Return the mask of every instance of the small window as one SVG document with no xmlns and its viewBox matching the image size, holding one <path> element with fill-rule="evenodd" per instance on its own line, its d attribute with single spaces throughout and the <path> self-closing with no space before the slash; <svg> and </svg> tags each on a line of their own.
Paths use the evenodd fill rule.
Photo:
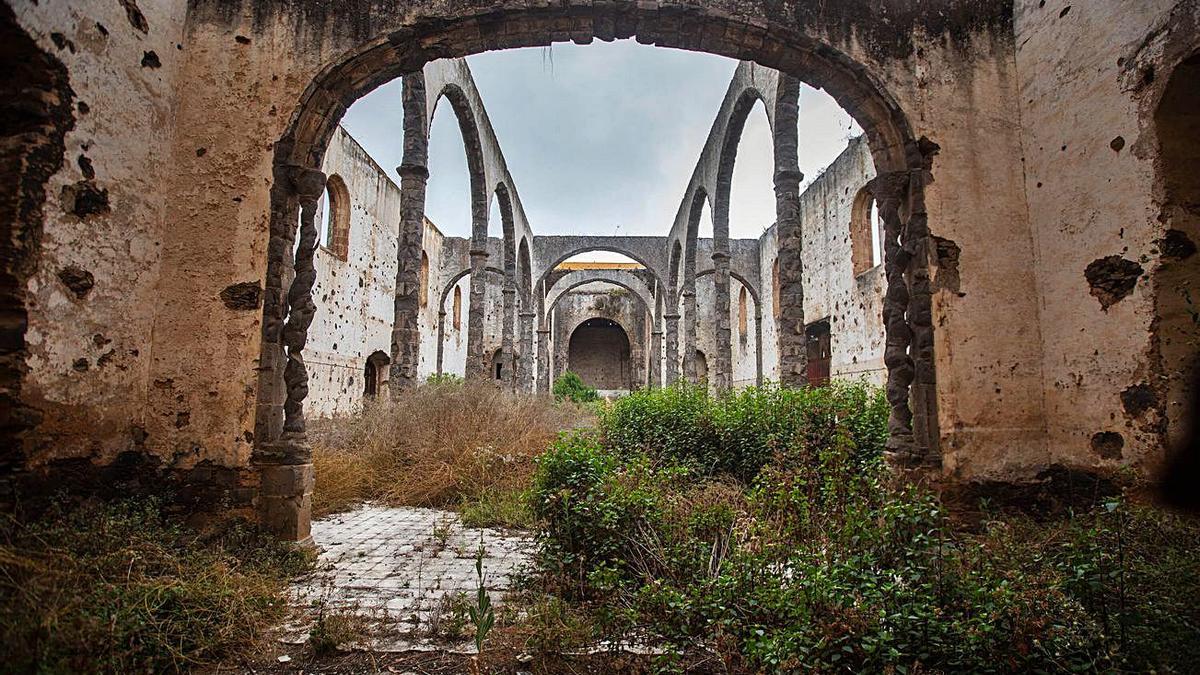
<svg viewBox="0 0 1200 675">
<path fill-rule="evenodd" d="M 852 208 L 850 229 L 852 261 L 855 275 L 861 274 L 881 264 L 882 255 L 883 230 L 877 201 L 868 189 L 863 188 L 856 198 Z"/>
<path fill-rule="evenodd" d="M 342 260 L 346 260 L 348 256 L 350 221 L 350 195 L 342 178 L 335 173 L 328 178 L 325 192 L 318 204 L 318 216 L 321 229 L 321 244 Z"/>
<path fill-rule="evenodd" d="M 426 253 L 422 250 L 420 261 L 419 278 L 418 282 L 419 286 L 418 290 L 420 307 L 423 308 L 427 306 L 428 300 L 429 266 L 429 260 Z"/>
<path fill-rule="evenodd" d="M 453 299 L 452 314 L 453 329 L 457 331 L 461 329 L 462 299 L 461 286 L 456 286 L 454 289 Z"/>
<path fill-rule="evenodd" d="M 742 342 L 746 342 L 748 320 L 747 295 L 746 288 L 743 286 L 740 291 L 738 305 L 738 320 L 739 338 Z"/>
</svg>

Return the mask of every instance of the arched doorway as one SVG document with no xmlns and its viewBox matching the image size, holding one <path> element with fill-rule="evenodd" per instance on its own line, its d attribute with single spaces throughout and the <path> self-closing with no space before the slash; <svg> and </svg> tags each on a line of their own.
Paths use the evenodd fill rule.
<svg viewBox="0 0 1200 675">
<path fill-rule="evenodd" d="M 367 358 L 364 370 L 364 398 L 373 399 L 387 387 L 388 370 L 391 360 L 387 354 L 381 351 L 376 351 Z"/>
<path fill-rule="evenodd" d="M 615 321 L 598 317 L 586 320 L 574 329 L 570 337 L 568 350 L 567 369 L 577 374 L 588 385 L 602 391 L 628 391 L 633 387 L 630 342 L 625 329 Z"/>
</svg>

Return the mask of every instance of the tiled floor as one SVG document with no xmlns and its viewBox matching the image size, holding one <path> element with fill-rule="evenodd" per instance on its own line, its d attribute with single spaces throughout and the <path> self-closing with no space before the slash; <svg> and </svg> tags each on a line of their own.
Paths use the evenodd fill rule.
<svg viewBox="0 0 1200 675">
<path fill-rule="evenodd" d="M 489 529 L 465 529 L 455 513 L 430 509 L 368 506 L 312 523 L 313 539 L 321 551 L 316 572 L 293 585 L 292 594 L 301 616 L 284 628 L 286 642 L 302 642 L 319 612 L 352 612 L 366 618 L 371 627 L 369 645 L 377 649 L 405 649 L 448 646 L 439 623 L 452 620 L 448 604 L 456 594 L 466 593 L 465 602 L 474 603 L 478 585 L 476 559 L 482 531 L 484 582 L 494 604 L 500 601 L 515 572 L 527 562 L 532 548 L 532 535 Z"/>
</svg>

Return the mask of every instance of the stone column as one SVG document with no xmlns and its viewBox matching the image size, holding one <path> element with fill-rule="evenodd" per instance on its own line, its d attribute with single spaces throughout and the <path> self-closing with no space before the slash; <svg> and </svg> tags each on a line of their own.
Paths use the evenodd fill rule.
<svg viewBox="0 0 1200 675">
<path fill-rule="evenodd" d="M 488 379 L 488 375 L 483 350 L 484 326 L 484 311 L 487 283 L 485 267 L 488 259 L 486 248 L 473 246 L 470 252 L 471 267 L 468 318 L 468 336 L 465 375 L 467 379 Z"/>
<path fill-rule="evenodd" d="M 779 319 L 777 327 L 781 377 L 781 383 L 786 386 L 801 386 L 807 383 L 807 341 L 805 331 L 802 247 L 802 225 L 799 218 L 799 186 L 803 175 L 798 171 L 777 171 L 775 177 L 780 295 Z"/>
<path fill-rule="evenodd" d="M 426 124 L 425 85 L 423 74 L 417 72 L 404 77 L 402 94 L 404 121 L 404 153 L 401 166 L 397 168 L 400 179 L 400 222 L 398 228 L 397 266 L 393 321 L 390 349 L 389 388 L 392 393 L 417 385 L 420 347 L 419 317 L 419 281 L 427 178 L 428 128 Z"/>
<path fill-rule="evenodd" d="M 910 406 L 910 386 L 914 380 L 915 370 L 909 351 L 913 336 L 907 315 L 911 305 L 911 294 L 905 274 L 912 259 L 911 253 L 899 242 L 903 228 L 899 212 L 902 192 L 907 188 L 908 180 L 906 173 L 880 175 L 870 183 L 872 194 L 876 200 L 885 231 L 884 256 L 886 287 L 884 299 L 883 316 L 886 331 L 884 361 L 887 368 L 886 394 L 890 407 L 888 449 L 894 459 L 906 464 L 917 463 L 922 459 L 916 445 L 913 430 L 913 415 Z"/>
<path fill-rule="evenodd" d="M 422 165 L 401 165 L 397 170 L 401 178 L 401 215 L 399 229 L 396 282 L 389 379 L 392 391 L 413 387 L 417 384 L 419 359 L 419 275 L 422 247 L 425 195 L 428 170 Z"/>
<path fill-rule="evenodd" d="M 281 539 L 307 545 L 311 543 L 310 527 L 313 480 L 311 449 L 307 442 L 303 406 L 308 393 L 308 376 L 303 356 L 308 331 L 316 309 L 311 293 L 316 277 L 314 255 L 319 239 L 315 220 L 316 204 L 324 189 L 326 178 L 320 171 L 298 169 L 292 172 L 292 186 L 301 206 L 299 237 L 294 260 L 295 275 L 288 289 L 286 299 L 286 320 L 280 329 L 286 362 L 283 375 L 286 397 L 283 407 L 284 418 L 281 436 L 257 447 L 254 460 L 260 471 L 259 509 L 262 524 Z"/>
<path fill-rule="evenodd" d="M 694 384 L 698 383 L 698 376 L 696 360 L 696 330 L 697 326 L 696 313 L 696 298 L 693 277 L 683 292 L 683 322 L 682 347 L 683 375 L 687 382 Z"/>
<path fill-rule="evenodd" d="M 651 333 L 650 346 L 649 372 L 647 384 L 649 388 L 659 388 L 662 384 L 662 375 L 661 371 L 662 361 L 662 341 L 663 331 L 659 330 L 657 321 Z"/>
<path fill-rule="evenodd" d="M 675 383 L 679 377 L 678 329 L 680 315 L 672 312 L 664 314 L 666 338 L 666 384 L 669 386 Z"/>
<path fill-rule="evenodd" d="M 437 338 L 436 361 L 436 372 L 439 377 L 443 374 L 444 344 L 445 321 L 446 315 L 445 309 L 439 309 L 438 317 Z"/>
<path fill-rule="evenodd" d="M 756 386 L 760 387 L 764 384 L 763 348 L 763 318 L 760 304 L 756 302 L 756 307 L 754 319 L 755 323 L 756 359 Z"/>
<path fill-rule="evenodd" d="M 550 368 L 550 331 L 543 321 L 542 327 L 537 330 L 537 369 L 538 391 L 544 393 L 550 393 L 551 389 Z"/>
<path fill-rule="evenodd" d="M 507 386 L 515 390 L 516 386 L 516 380 L 514 371 L 516 367 L 516 360 L 514 350 L 515 315 L 516 311 L 516 290 L 514 281 L 506 275 L 502 291 L 503 297 L 502 342 L 502 357 L 504 364 L 501 380 Z"/>
<path fill-rule="evenodd" d="M 536 316 L 536 312 L 526 309 L 520 312 L 520 342 L 518 366 L 518 388 L 527 393 L 535 392 L 534 369 L 534 320 Z"/>
<path fill-rule="evenodd" d="M 730 256 L 727 251 L 717 251 L 713 252 L 715 299 L 715 320 L 714 324 L 715 338 L 715 353 L 710 361 L 710 375 L 714 389 L 718 393 L 727 392 L 732 386 L 732 331 L 730 321 Z"/>
</svg>

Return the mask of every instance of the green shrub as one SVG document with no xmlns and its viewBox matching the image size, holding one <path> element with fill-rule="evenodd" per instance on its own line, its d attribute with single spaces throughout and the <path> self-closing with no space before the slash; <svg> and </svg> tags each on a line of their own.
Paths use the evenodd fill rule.
<svg viewBox="0 0 1200 675">
<path fill-rule="evenodd" d="M 458 375 L 449 373 L 434 373 L 427 376 L 426 384 L 436 386 L 461 386 L 464 382 L 464 378 Z"/>
<path fill-rule="evenodd" d="M 728 474 L 742 481 L 751 481 L 762 467 L 779 455 L 802 465 L 810 464 L 821 450 L 835 443 L 851 443 L 857 462 L 881 456 L 887 438 L 886 425 L 888 407 L 881 391 L 861 384 L 836 383 L 828 387 L 792 389 L 771 385 L 747 388 L 714 400 L 704 387 L 680 384 L 668 388 L 636 391 L 619 400 L 602 412 L 600 426 L 607 447 L 623 456 L 647 453 L 662 460 L 688 464 L 704 475 Z"/>
<path fill-rule="evenodd" d="M 553 396 L 559 401 L 568 400 L 580 403 L 586 403 L 598 400 L 599 396 L 597 390 L 586 385 L 578 375 L 570 371 L 566 371 L 555 380 L 552 389 Z"/>
<path fill-rule="evenodd" d="M 1079 672 L 1125 670 L 1189 671 L 1200 659 L 1200 525 L 1146 508 L 1114 504 L 1054 523 L 995 519 L 974 533 L 956 529 L 933 492 L 897 482 L 882 460 L 888 409 L 879 390 L 863 385 L 836 384 L 822 389 L 759 388 L 713 399 L 702 390 L 685 386 L 635 393 L 605 409 L 598 434 L 562 437 L 539 461 L 533 494 L 535 515 L 545 524 L 537 560 L 550 589 L 579 600 L 619 640 L 625 630 L 668 647 L 659 666 L 676 667 L 680 653 L 699 644 L 715 646 L 728 667 L 758 672 Z"/>
<path fill-rule="evenodd" d="M 222 659 L 250 655 L 262 642 L 268 630 L 284 616 L 287 579 L 308 568 L 309 557 L 235 522 L 208 536 L 174 525 L 163 517 L 157 503 L 149 501 L 55 510 L 35 522 L 23 523 L 8 518 L 0 527 L 0 649 L 5 655 L 4 667 L 17 672 L 177 672 Z"/>
</svg>

